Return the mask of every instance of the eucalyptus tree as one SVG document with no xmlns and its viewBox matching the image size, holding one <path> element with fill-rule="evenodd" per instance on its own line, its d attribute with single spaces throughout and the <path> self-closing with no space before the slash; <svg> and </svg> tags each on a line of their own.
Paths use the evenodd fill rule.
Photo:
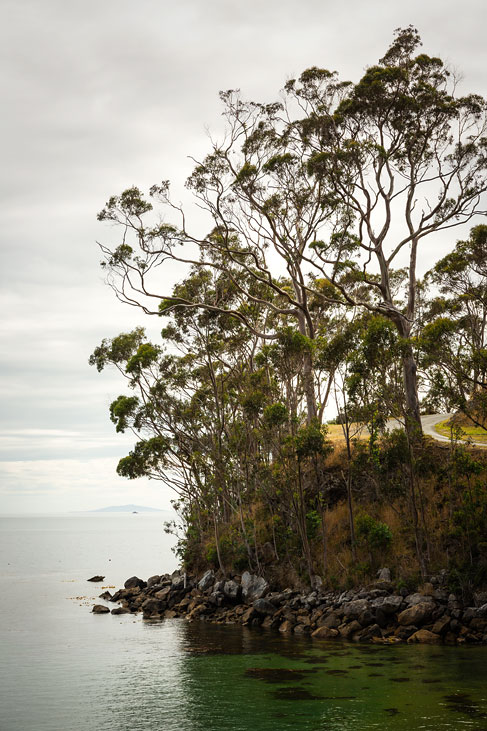
<svg viewBox="0 0 487 731">
<path fill-rule="evenodd" d="M 487 429 L 487 225 L 478 225 L 471 229 L 469 239 L 458 241 L 454 249 L 436 264 L 427 275 L 426 280 L 437 289 L 437 295 L 430 299 L 425 315 L 425 324 L 419 342 L 422 348 L 422 364 L 429 378 L 430 387 L 428 400 L 449 410 L 460 409 L 474 425 Z"/>
<path fill-rule="evenodd" d="M 379 63 L 367 69 L 360 82 L 351 87 L 333 115 L 320 115 L 302 122 L 303 133 L 320 140 L 325 134 L 332 139 L 329 149 L 322 150 L 318 142 L 309 168 L 316 178 L 325 180 L 341 206 L 347 209 L 349 216 L 346 231 L 355 243 L 355 256 L 362 255 L 360 268 L 355 260 L 349 269 L 359 271 L 373 298 L 373 303 L 362 301 L 341 288 L 346 299 L 383 315 L 393 323 L 406 343 L 403 359 L 404 388 L 408 415 L 420 427 L 416 361 L 410 340 L 417 316 L 417 263 L 425 238 L 439 231 L 466 223 L 480 210 L 481 198 L 487 187 L 486 103 L 479 95 L 455 96 L 455 82 L 441 59 L 423 54 L 416 55 L 420 40 L 416 29 L 410 27 L 397 31 L 394 41 Z M 407 279 L 402 297 L 404 304 L 394 296 L 391 284 L 393 268 L 405 260 Z M 319 245 L 323 263 L 329 261 L 328 246 L 324 243 Z"/>
<path fill-rule="evenodd" d="M 141 306 L 147 313 L 158 314 L 158 303 L 227 312 L 264 340 L 277 339 L 280 320 L 292 320 L 301 335 L 313 341 L 318 331 L 310 301 L 360 306 L 389 318 L 408 345 L 403 354 L 403 376 L 408 416 L 420 427 L 416 364 L 410 338 L 415 323 L 417 304 L 417 261 L 423 239 L 438 231 L 467 222 L 479 209 L 481 197 L 487 186 L 486 105 L 479 95 L 456 96 L 455 82 L 440 59 L 416 53 L 421 41 L 415 28 L 400 29 L 383 58 L 367 70 L 359 83 L 341 82 L 336 73 L 314 67 L 286 83 L 280 101 L 267 104 L 243 101 L 238 92 L 228 91 L 221 94 L 227 126 L 223 141 L 211 143 L 210 153 L 197 164 L 186 184 L 208 216 L 210 233 L 204 237 L 193 230 L 186 211 L 171 200 L 168 181 L 152 187 L 150 194 L 163 210 L 158 220 L 153 215 L 153 204 L 135 187 L 110 199 L 98 218 L 120 224 L 122 231 L 118 246 L 101 245 L 110 281 L 121 301 Z M 227 306 L 215 292 L 214 302 L 204 302 L 190 294 L 181 297 L 166 293 L 156 274 L 169 260 L 228 272 L 240 302 Z M 302 365 L 307 418 L 310 423 L 318 414 L 313 354 L 310 348 Z M 407 281 L 401 298 L 394 297 L 390 274 L 403 257 L 407 259 Z M 269 315 L 257 327 L 246 315 L 251 304 L 262 306 Z"/>
</svg>

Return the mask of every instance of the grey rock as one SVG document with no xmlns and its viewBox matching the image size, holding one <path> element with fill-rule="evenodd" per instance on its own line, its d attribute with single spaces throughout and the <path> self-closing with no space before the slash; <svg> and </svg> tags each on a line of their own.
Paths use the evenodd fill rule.
<svg viewBox="0 0 487 731">
<path fill-rule="evenodd" d="M 206 571 L 201 578 L 198 583 L 198 589 L 203 592 L 207 590 L 213 586 L 215 578 L 214 573 L 211 569 Z"/>
<path fill-rule="evenodd" d="M 474 602 L 476 607 L 480 607 L 487 603 L 487 591 L 479 591 L 474 593 Z"/>
<path fill-rule="evenodd" d="M 406 596 L 405 601 L 408 606 L 414 606 L 414 605 L 426 602 L 431 602 L 435 601 L 430 596 L 426 596 L 422 594 L 418 593 L 414 593 Z"/>
<path fill-rule="evenodd" d="M 108 591 L 106 591 L 99 595 L 99 598 L 103 599 L 107 601 L 111 601 L 112 600 L 112 596 L 110 592 Z"/>
<path fill-rule="evenodd" d="M 100 582 L 104 580 L 106 576 L 96 575 L 87 580 L 87 581 L 92 582 Z"/>
<path fill-rule="evenodd" d="M 246 571 L 242 576 L 241 580 L 242 594 L 243 599 L 247 604 L 251 604 L 256 600 L 264 597 L 268 593 L 270 588 L 268 583 L 264 578 L 253 575 Z"/>
<path fill-rule="evenodd" d="M 252 605 L 255 611 L 263 615 L 271 615 L 276 612 L 276 608 L 271 602 L 264 598 L 260 598 L 255 600 Z"/>
<path fill-rule="evenodd" d="M 126 589 L 139 588 L 141 589 L 146 588 L 147 584 L 145 581 L 141 579 L 136 576 L 132 576 L 134 577 L 131 577 L 125 581 L 124 586 Z"/>
<path fill-rule="evenodd" d="M 379 581 L 385 581 L 390 582 L 391 580 L 391 572 L 389 568 L 383 567 L 385 568 L 380 569 L 377 574 L 377 577 Z"/>
<path fill-rule="evenodd" d="M 185 583 L 185 577 L 180 575 L 177 575 L 172 578 L 171 585 L 174 591 L 179 591 L 183 589 L 184 589 Z"/>
<path fill-rule="evenodd" d="M 111 614 L 114 615 L 118 615 L 129 614 L 131 613 L 129 609 L 124 607 L 118 607 L 113 609 L 112 608 Z"/>
<path fill-rule="evenodd" d="M 235 580 L 230 580 L 225 582 L 223 589 L 223 593 L 227 599 L 234 602 L 238 602 L 240 598 L 241 592 L 241 587 Z"/>
<path fill-rule="evenodd" d="M 468 623 L 473 619 L 478 617 L 478 609 L 474 607 L 467 607 L 463 613 L 463 621 L 464 623 Z"/>
<path fill-rule="evenodd" d="M 150 588 L 154 586 L 159 584 L 161 581 L 161 576 L 159 575 L 156 575 L 149 577 L 147 581 L 147 587 Z"/>
<path fill-rule="evenodd" d="M 486 618 L 487 616 L 487 603 L 486 603 L 482 605 L 477 609 L 477 617 L 482 618 Z"/>
<path fill-rule="evenodd" d="M 361 615 L 367 610 L 370 610 L 370 603 L 365 599 L 357 599 L 349 602 L 343 606 L 344 616 L 347 620 L 356 619 Z"/>
</svg>

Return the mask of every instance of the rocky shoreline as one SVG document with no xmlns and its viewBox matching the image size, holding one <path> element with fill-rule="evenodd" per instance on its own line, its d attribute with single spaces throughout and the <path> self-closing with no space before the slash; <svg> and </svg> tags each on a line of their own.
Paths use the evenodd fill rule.
<svg viewBox="0 0 487 731">
<path fill-rule="evenodd" d="M 320 585 L 306 592 L 289 589 L 274 592 L 265 578 L 247 573 L 225 580 L 209 569 L 199 579 L 175 570 L 174 574 L 154 575 L 146 581 L 134 576 L 128 579 L 123 588 L 112 594 L 106 591 L 100 595 L 103 600 L 120 604 L 110 612 L 115 615 L 142 612 L 143 618 L 152 620 L 183 617 L 190 621 L 201 620 L 221 624 L 238 624 L 328 640 L 336 639 L 389 645 L 398 642 L 459 645 L 464 644 L 487 644 L 487 592 L 477 592 L 472 606 L 466 606 L 442 586 L 442 577 L 434 577 L 417 592 L 409 593 L 404 587 L 397 592 L 387 569 L 382 569 L 378 581 L 366 587 L 342 592 L 324 590 Z M 94 614 L 107 614 L 111 611 L 107 605 L 97 604 L 91 609 Z"/>
</svg>

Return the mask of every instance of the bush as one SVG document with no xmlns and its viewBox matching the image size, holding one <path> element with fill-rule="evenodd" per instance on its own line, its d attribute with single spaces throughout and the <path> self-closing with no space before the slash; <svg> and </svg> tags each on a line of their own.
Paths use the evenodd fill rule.
<svg viewBox="0 0 487 731">
<path fill-rule="evenodd" d="M 393 536 L 392 532 L 387 524 L 376 520 L 364 513 L 357 516 L 356 521 L 356 535 L 359 540 L 364 540 L 370 551 L 379 550 L 387 550 L 390 546 Z"/>
</svg>

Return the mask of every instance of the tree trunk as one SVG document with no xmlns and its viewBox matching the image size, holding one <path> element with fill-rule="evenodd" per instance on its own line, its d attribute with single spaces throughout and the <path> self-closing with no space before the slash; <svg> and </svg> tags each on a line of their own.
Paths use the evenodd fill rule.
<svg viewBox="0 0 487 731">
<path fill-rule="evenodd" d="M 405 427 L 412 427 L 412 430 L 417 432 L 418 436 L 422 436 L 422 430 L 417 383 L 417 367 L 413 353 L 411 348 L 409 347 L 407 352 L 403 359 L 403 377 L 406 407 L 406 415 L 408 422 Z"/>
</svg>

